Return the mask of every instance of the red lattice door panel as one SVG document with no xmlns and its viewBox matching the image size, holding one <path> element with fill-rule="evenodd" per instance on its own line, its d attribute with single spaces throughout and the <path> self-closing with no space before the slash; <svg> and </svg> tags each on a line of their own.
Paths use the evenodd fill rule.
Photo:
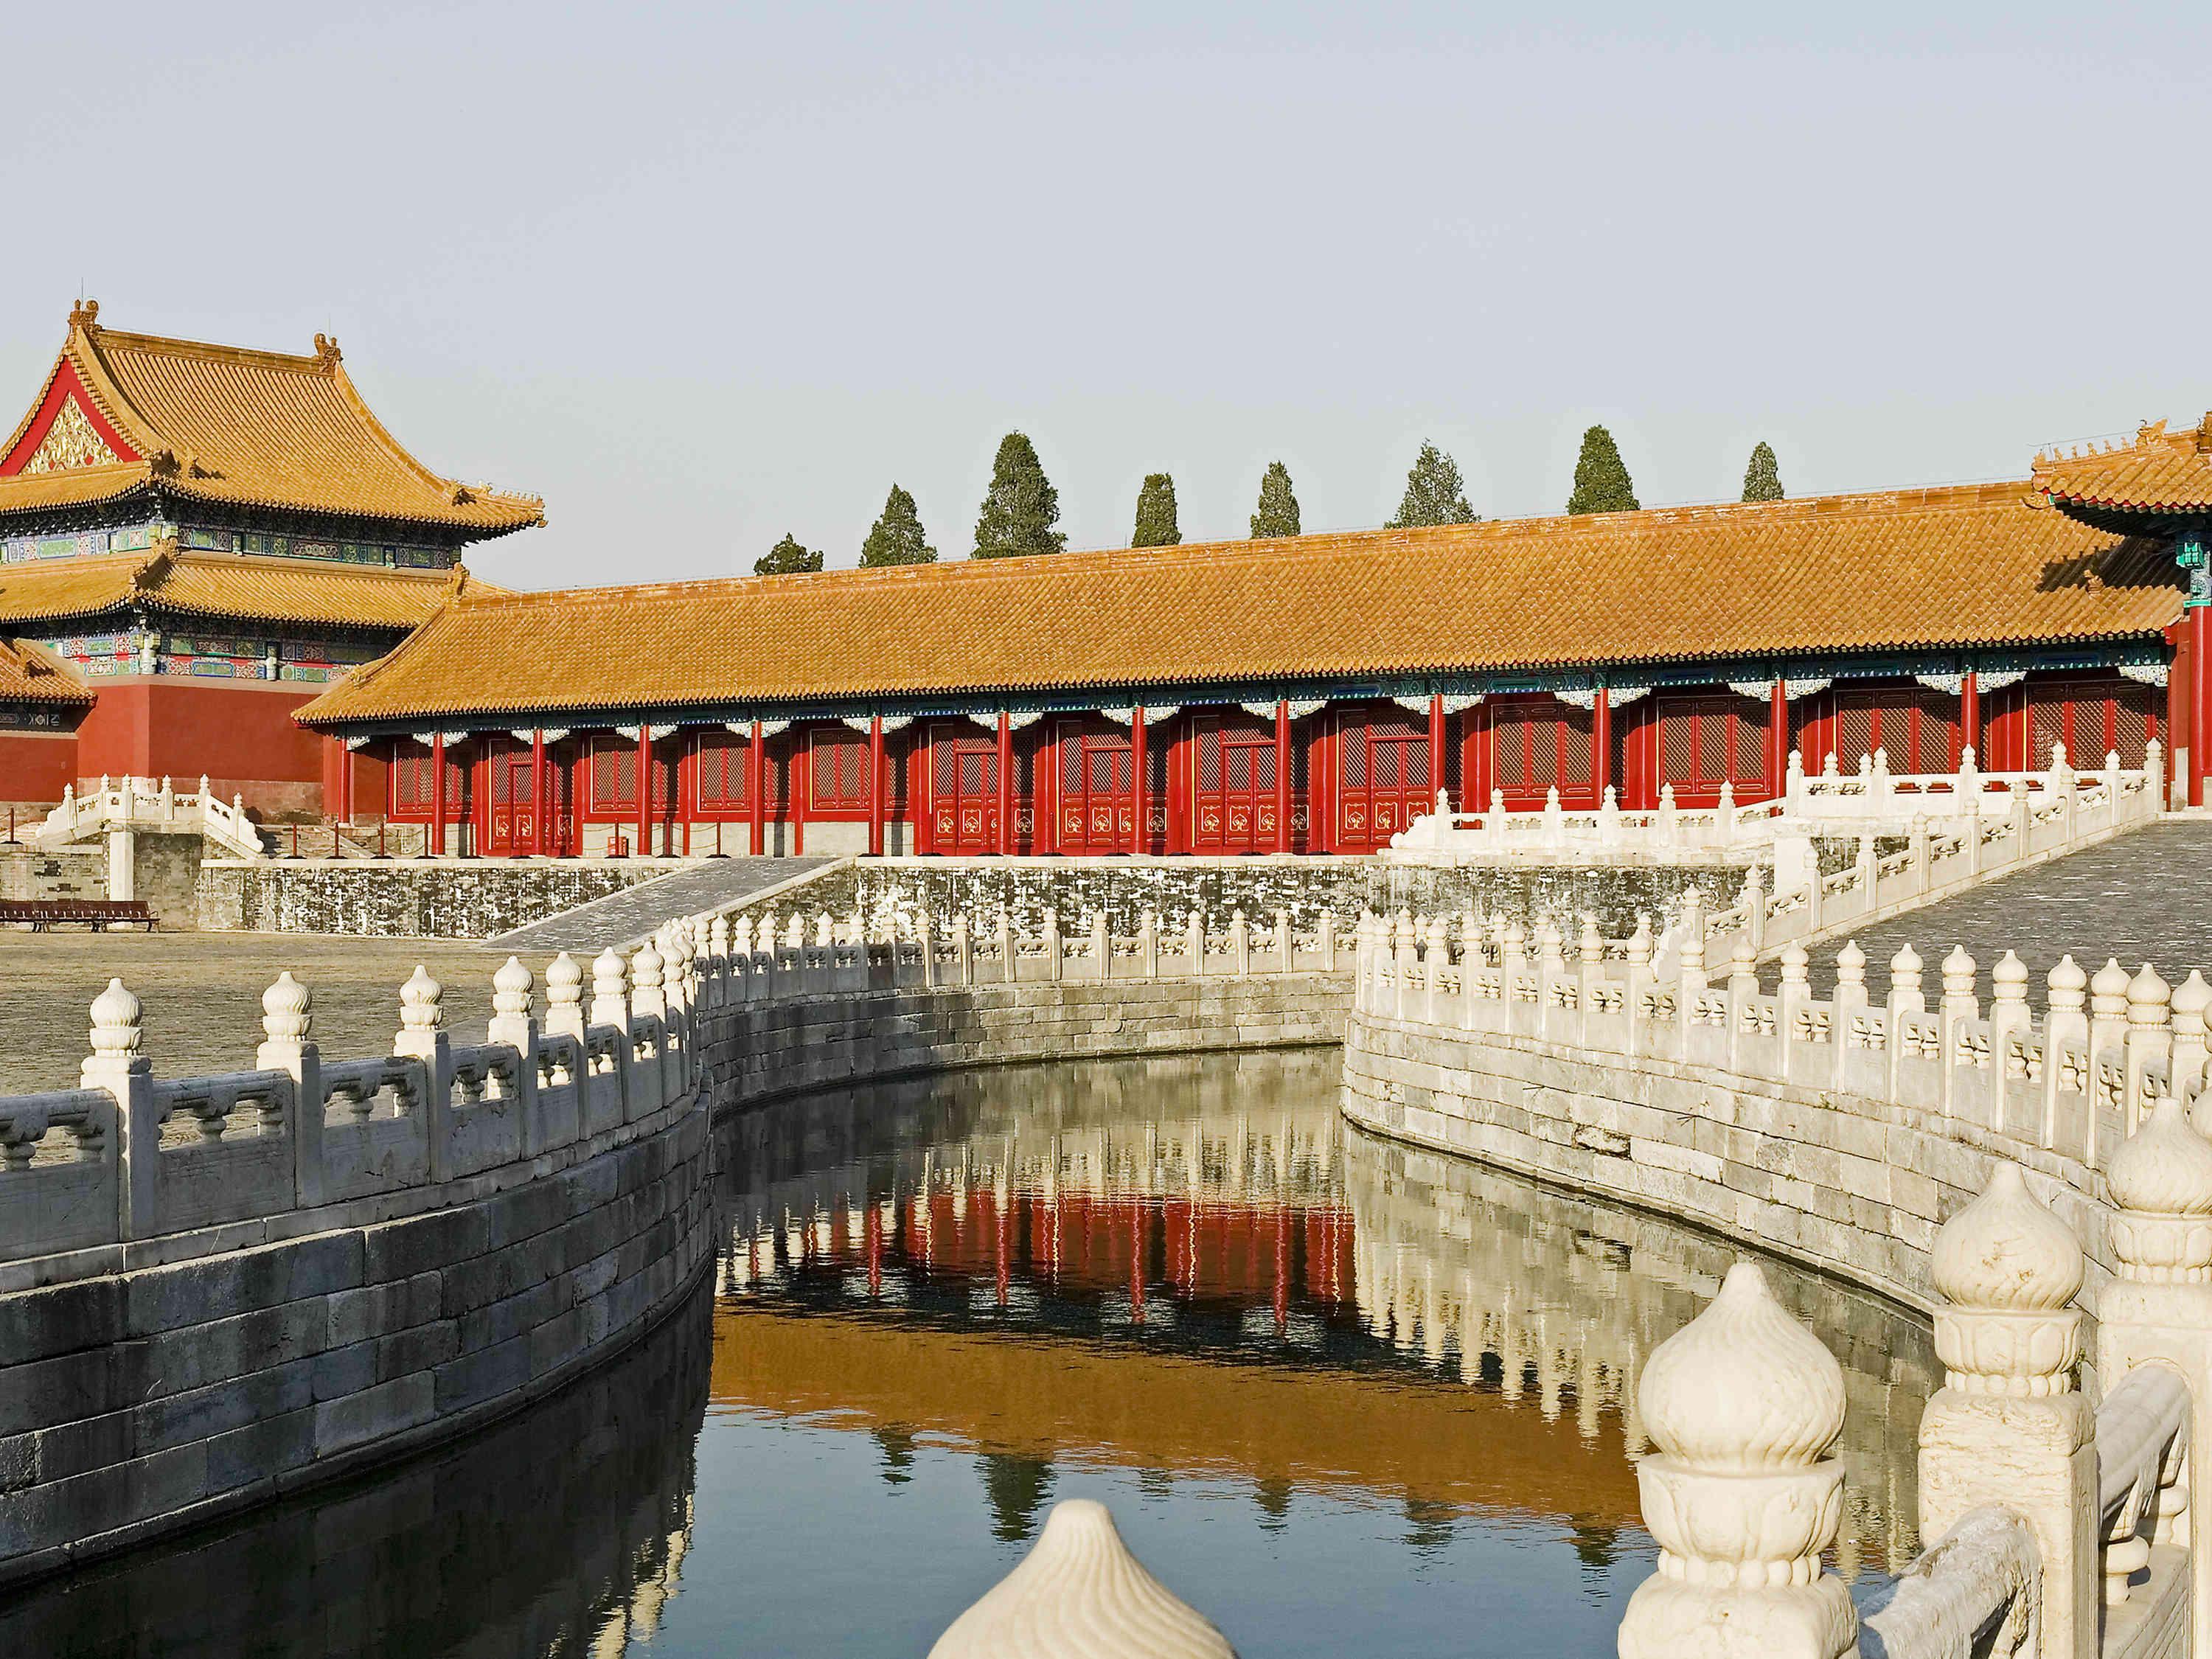
<svg viewBox="0 0 2212 1659">
<path fill-rule="evenodd" d="M 2148 741 L 2156 730 L 2156 695 L 2151 687 L 2130 679 L 2086 678 L 2031 683 L 2026 689 L 2030 770 L 2049 768 L 2057 743 L 2064 742 L 2069 763 L 2080 771 L 2101 770 L 2108 755 L 2116 753 L 2122 768 L 2139 769 L 2145 764 Z"/>
<path fill-rule="evenodd" d="M 999 848 L 999 762 L 996 737 L 981 732 L 974 726 L 944 724 L 932 727 L 928 754 L 929 816 L 932 851 L 950 854 L 994 853 Z"/>
<path fill-rule="evenodd" d="M 1339 775 L 1336 845 L 1339 851 L 1364 853 L 1385 845 L 1420 814 L 1433 810 L 1434 792 L 1426 721 L 1399 710 L 1349 710 L 1339 715 Z"/>
<path fill-rule="evenodd" d="M 1766 790 L 1766 744 L 1771 706 L 1766 702 L 1741 696 L 1662 699 L 1655 714 L 1657 770 L 1651 785 L 1655 800 L 1658 787 L 1672 785 L 1677 805 L 1705 807 L 1716 804 L 1723 781 L 1740 797 Z"/>
<path fill-rule="evenodd" d="M 1277 758 L 1273 724 L 1243 714 L 1197 715 L 1192 721 L 1193 743 L 1191 840 L 1193 850 L 1231 853 L 1272 852 L 1278 847 Z"/>
<path fill-rule="evenodd" d="M 1127 853 L 1133 849 L 1135 831 L 1134 760 L 1130 733 L 1105 725 L 1069 721 L 1059 725 L 1053 754 L 1057 800 L 1056 850 L 1069 854 Z"/>
<path fill-rule="evenodd" d="M 490 739 L 488 761 L 487 851 L 495 857 L 533 852 L 538 819 L 532 747 L 513 738 Z"/>
</svg>

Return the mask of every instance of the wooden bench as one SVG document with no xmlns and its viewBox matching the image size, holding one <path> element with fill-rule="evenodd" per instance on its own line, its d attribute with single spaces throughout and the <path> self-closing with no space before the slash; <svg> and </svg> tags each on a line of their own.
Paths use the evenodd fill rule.
<svg viewBox="0 0 2212 1659">
<path fill-rule="evenodd" d="M 50 900 L 0 900 L 0 926 L 28 926 L 33 932 L 46 932 L 58 926 L 82 926 L 96 932 L 116 927 L 138 926 L 151 933 L 156 920 L 144 901 L 53 899 Z"/>
</svg>

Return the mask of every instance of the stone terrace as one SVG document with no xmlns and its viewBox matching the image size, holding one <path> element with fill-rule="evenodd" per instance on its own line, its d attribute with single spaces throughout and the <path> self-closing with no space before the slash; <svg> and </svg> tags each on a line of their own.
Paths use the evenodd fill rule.
<svg viewBox="0 0 2212 1659">
<path fill-rule="evenodd" d="M 419 962 L 447 986 L 442 1005 L 457 1042 L 479 1042 L 490 1012 L 491 977 L 503 957 L 462 944 L 271 934 L 49 933 L 0 931 L 0 1095 L 75 1087 L 87 1045 L 89 1006 L 111 976 L 118 976 L 145 1002 L 145 1050 L 161 1076 L 183 1077 L 250 1068 L 261 1029 L 260 994 L 286 969 L 314 993 L 313 1038 L 334 1058 L 385 1053 L 399 1025 L 399 988 Z"/>
</svg>

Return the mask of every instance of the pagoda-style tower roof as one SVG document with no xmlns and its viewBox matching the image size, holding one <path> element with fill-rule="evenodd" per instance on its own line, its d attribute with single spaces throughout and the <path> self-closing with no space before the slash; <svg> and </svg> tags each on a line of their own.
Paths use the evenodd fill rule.
<svg viewBox="0 0 2212 1659">
<path fill-rule="evenodd" d="M 166 495 L 241 507 L 288 510 L 448 528 L 473 539 L 496 536 L 544 522 L 542 501 L 463 484 L 431 471 L 406 452 L 368 410 L 345 372 L 336 342 L 317 335 L 313 355 L 295 356 L 121 332 L 99 325 L 97 303 L 86 301 L 71 311 L 68 337 L 35 403 L 0 449 L 0 522 L 13 514 L 99 504 L 156 486 Z"/>
<path fill-rule="evenodd" d="M 2034 466 L 2034 486 L 2065 514 L 2100 527 L 2130 533 L 2171 534 L 2212 514 L 2212 412 L 2196 428 L 2170 432 L 2164 420 L 2142 425 L 2132 446 L 2038 455 Z"/>
</svg>

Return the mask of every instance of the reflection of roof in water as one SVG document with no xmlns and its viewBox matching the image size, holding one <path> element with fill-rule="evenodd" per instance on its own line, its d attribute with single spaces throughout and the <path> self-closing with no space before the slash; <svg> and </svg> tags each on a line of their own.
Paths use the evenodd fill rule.
<svg viewBox="0 0 2212 1659">
<path fill-rule="evenodd" d="M 1489 1391 L 1405 1376 L 1231 1364 L 1143 1347 L 941 1329 L 872 1313 L 803 1313 L 754 1303 L 736 1312 L 726 1303 L 717 1318 L 710 1407 L 815 1416 L 855 1428 L 894 1428 L 1066 1462 L 1142 1467 L 1345 1488 L 1522 1516 L 1617 1526 L 1640 1526 L 1633 1471 L 1614 1428 L 1585 1442 L 1571 1419 L 1549 1422 Z"/>
</svg>

